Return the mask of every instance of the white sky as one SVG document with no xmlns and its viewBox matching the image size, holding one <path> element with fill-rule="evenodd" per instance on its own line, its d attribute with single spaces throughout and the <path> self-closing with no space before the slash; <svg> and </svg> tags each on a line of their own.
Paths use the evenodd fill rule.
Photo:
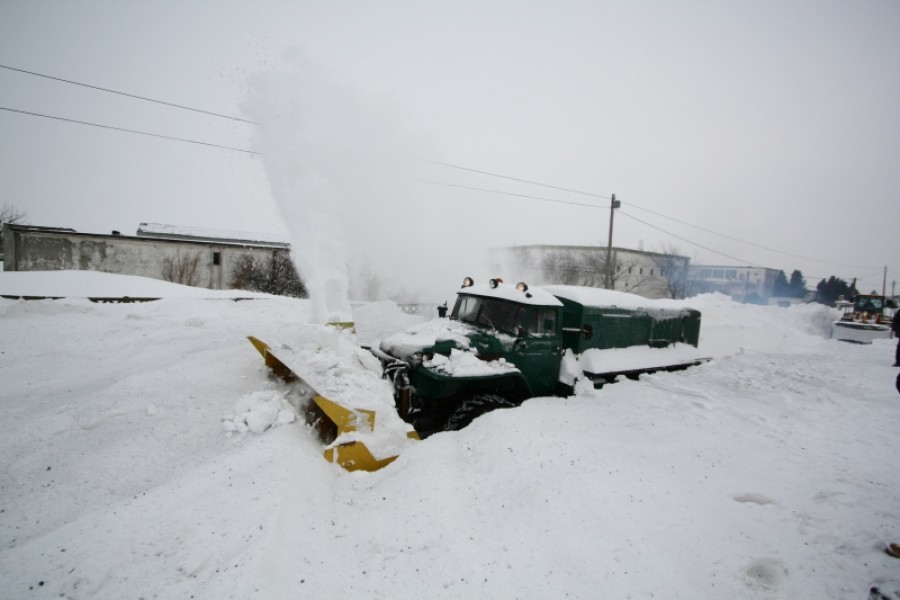
<svg viewBox="0 0 900 600">
<path fill-rule="evenodd" d="M 420 257 L 438 254 L 455 281 L 473 269 L 453 248 L 535 243 L 606 244 L 608 211 L 481 193 L 411 181 L 419 178 L 578 202 L 608 202 L 429 165 L 424 158 L 616 197 L 624 203 L 616 218 L 615 245 L 656 250 L 671 244 L 701 263 L 752 264 L 804 272 L 812 286 L 820 276 L 861 277 L 861 289 L 881 288 L 883 266 L 888 265 L 888 290 L 900 276 L 900 110 L 900 2 L 668 2 L 24 2 L 0 3 L 0 64 L 208 110 L 260 119 L 267 134 L 255 127 L 0 69 L 0 106 L 267 152 L 265 157 L 117 132 L 0 111 L 0 200 L 23 208 L 32 224 L 72 227 L 81 231 L 133 233 L 141 221 L 299 235 L 294 221 L 332 206 L 341 223 L 349 261 L 372 260 L 397 266 L 403 252 Z M 273 193 L 268 177 L 299 165 L 322 181 L 278 184 L 286 193 Z M 695 225 L 814 261 L 739 243 L 641 211 L 642 207 Z M 373 187 L 362 174 L 384 167 L 387 154 L 396 191 L 383 181 Z M 628 218 L 626 214 L 735 258 L 717 255 Z M 270 144 L 273 130 L 289 134 L 296 144 Z M 421 263 L 402 275 L 414 280 Z"/>
</svg>

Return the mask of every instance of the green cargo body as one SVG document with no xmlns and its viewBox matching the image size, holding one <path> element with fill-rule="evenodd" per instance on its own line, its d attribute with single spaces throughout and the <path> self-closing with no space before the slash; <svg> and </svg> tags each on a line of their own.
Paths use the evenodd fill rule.
<svg viewBox="0 0 900 600">
<path fill-rule="evenodd" d="M 663 347 L 679 342 L 697 346 L 699 341 L 700 312 L 692 309 L 633 309 L 589 306 L 564 298 L 560 298 L 563 304 L 563 336 L 565 347 L 579 355 L 589 349 L 601 349 L 622 348 L 644 345 L 652 347 Z"/>
</svg>

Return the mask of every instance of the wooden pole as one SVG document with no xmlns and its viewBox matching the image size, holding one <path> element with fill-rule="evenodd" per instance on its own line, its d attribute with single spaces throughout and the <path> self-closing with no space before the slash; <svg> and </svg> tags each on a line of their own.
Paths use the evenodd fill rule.
<svg viewBox="0 0 900 600">
<path fill-rule="evenodd" d="M 612 245 L 613 233 L 614 209 L 619 208 L 621 203 L 615 199 L 615 194 L 612 193 L 610 210 L 609 231 L 606 262 L 606 289 L 614 289 L 614 285 L 612 269 Z"/>
</svg>

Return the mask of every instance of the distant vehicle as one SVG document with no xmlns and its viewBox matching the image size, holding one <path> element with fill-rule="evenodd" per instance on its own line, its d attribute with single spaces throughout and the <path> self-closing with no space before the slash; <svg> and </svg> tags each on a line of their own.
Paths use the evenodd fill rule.
<svg viewBox="0 0 900 600">
<path fill-rule="evenodd" d="M 838 301 L 837 306 L 843 313 L 840 319 L 832 323 L 831 338 L 843 341 L 864 344 L 871 344 L 874 339 L 889 339 L 893 336 L 890 323 L 895 309 L 889 308 L 885 296 L 860 294 L 852 301 Z"/>
</svg>

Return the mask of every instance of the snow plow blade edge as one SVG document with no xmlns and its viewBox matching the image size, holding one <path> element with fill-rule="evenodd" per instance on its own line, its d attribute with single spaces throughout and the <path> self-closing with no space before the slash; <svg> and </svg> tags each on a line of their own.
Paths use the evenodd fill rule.
<svg viewBox="0 0 900 600">
<path fill-rule="evenodd" d="M 252 336 L 248 336 L 248 340 L 263 357 L 266 365 L 276 376 L 288 383 L 301 383 L 311 391 L 307 419 L 315 427 L 321 441 L 327 446 L 323 452 L 324 458 L 329 462 L 338 464 L 348 471 L 364 470 L 375 471 L 393 462 L 398 457 L 392 456 L 381 459 L 376 459 L 362 441 L 353 441 L 341 444 L 331 445 L 341 434 L 355 432 L 360 427 L 375 430 L 375 411 L 361 409 L 357 410 L 350 409 L 319 394 L 309 382 L 305 380 L 278 358 L 266 343 Z"/>
</svg>

